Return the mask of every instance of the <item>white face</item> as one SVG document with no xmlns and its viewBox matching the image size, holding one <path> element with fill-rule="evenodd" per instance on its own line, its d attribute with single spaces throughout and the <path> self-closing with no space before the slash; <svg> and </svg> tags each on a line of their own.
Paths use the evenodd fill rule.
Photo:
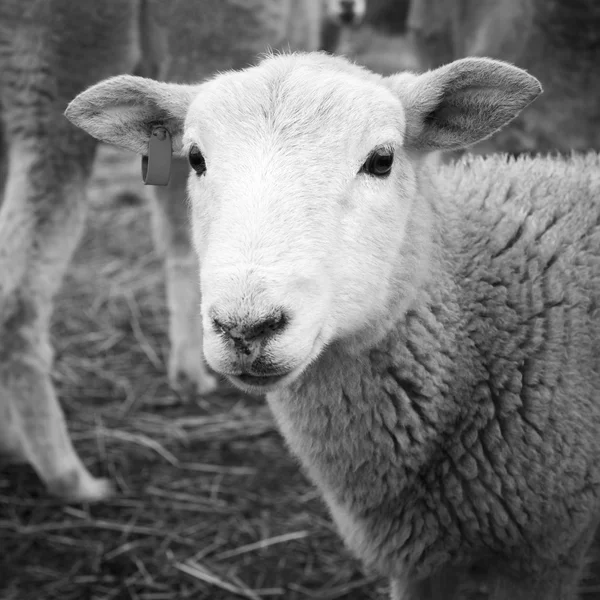
<svg viewBox="0 0 600 600">
<path fill-rule="evenodd" d="M 330 19 L 344 25 L 357 25 L 362 22 L 366 11 L 366 0 L 327 0 L 327 14 Z"/>
<path fill-rule="evenodd" d="M 212 368 L 246 391 L 265 392 L 291 383 L 331 342 L 370 335 L 389 307 L 394 275 L 415 187 L 415 172 L 402 147 L 405 124 L 402 105 L 375 76 L 356 75 L 357 67 L 325 59 L 303 63 L 300 57 L 277 57 L 245 72 L 227 73 L 203 85 L 188 112 L 183 138 L 186 154 L 191 150 L 200 175 L 192 169 L 189 181 L 194 241 L 200 261 L 205 357 Z M 390 173 L 382 174 L 393 157 Z M 202 159 L 207 167 L 202 174 Z"/>
</svg>

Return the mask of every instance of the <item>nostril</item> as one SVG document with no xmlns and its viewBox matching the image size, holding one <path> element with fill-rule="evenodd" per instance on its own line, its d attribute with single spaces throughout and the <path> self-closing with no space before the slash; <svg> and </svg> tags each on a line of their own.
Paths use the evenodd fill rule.
<svg viewBox="0 0 600 600">
<path fill-rule="evenodd" d="M 256 338 L 268 336 L 284 328 L 287 322 L 287 319 L 285 315 L 281 310 L 263 320 L 246 326 L 243 331 L 243 335 L 246 340 L 251 340 Z"/>
<path fill-rule="evenodd" d="M 211 322 L 213 327 L 216 332 L 221 333 L 228 334 L 230 329 L 234 326 L 230 323 L 220 319 L 212 315 Z"/>
<path fill-rule="evenodd" d="M 283 329 L 288 322 L 288 318 L 284 311 L 277 310 L 263 318 L 257 319 L 241 318 L 243 319 L 224 319 L 214 316 L 212 318 L 212 325 L 217 332 L 224 334 L 236 340 L 242 340 L 248 342 L 269 336 Z"/>
</svg>

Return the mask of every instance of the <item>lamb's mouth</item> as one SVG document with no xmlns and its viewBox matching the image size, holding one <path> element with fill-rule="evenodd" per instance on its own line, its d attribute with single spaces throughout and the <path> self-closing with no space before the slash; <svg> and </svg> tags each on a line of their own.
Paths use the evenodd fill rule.
<svg viewBox="0 0 600 600">
<path fill-rule="evenodd" d="M 262 394 L 281 388 L 293 382 L 302 372 L 308 363 L 308 360 L 304 362 L 292 369 L 283 373 L 275 373 L 271 375 L 254 375 L 249 373 L 237 374 L 236 375 L 228 374 L 227 377 L 233 385 L 247 392 Z"/>
<path fill-rule="evenodd" d="M 295 367 L 283 373 L 274 373 L 270 375 L 255 375 L 250 373 L 228 374 L 224 374 L 233 385 L 246 392 L 258 394 L 265 394 L 268 392 L 280 389 L 296 380 L 305 369 L 312 361 L 321 348 L 321 338 L 320 334 L 315 339 L 311 351 L 306 359 Z"/>
<path fill-rule="evenodd" d="M 261 376 L 248 374 L 243 374 L 230 377 L 235 379 L 245 384 L 260 387 L 265 386 L 269 386 L 278 382 L 282 380 L 288 373 L 280 375 Z"/>
<path fill-rule="evenodd" d="M 228 379 L 237 387 L 243 390 L 253 392 L 264 393 L 276 388 L 282 382 L 289 377 L 292 372 L 266 376 L 264 375 L 241 374 L 237 375 L 227 375 Z"/>
</svg>

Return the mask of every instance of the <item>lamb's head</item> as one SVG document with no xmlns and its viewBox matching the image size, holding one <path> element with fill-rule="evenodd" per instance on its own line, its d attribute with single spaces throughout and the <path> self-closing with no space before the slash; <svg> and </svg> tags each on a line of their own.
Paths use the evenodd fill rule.
<svg viewBox="0 0 600 600">
<path fill-rule="evenodd" d="M 341 59 L 319 54 L 273 56 L 244 71 L 225 73 L 197 86 L 181 86 L 124 76 L 102 82 L 76 97 L 67 111 L 68 118 L 98 138 L 144 154 L 153 124 L 163 124 L 172 132 L 175 151 L 190 161 L 189 191 L 194 241 L 200 263 L 205 355 L 210 365 L 247 391 L 264 391 L 289 384 L 332 342 L 352 343 L 380 332 L 392 312 L 410 292 L 403 286 L 422 265 L 414 253 L 414 215 L 418 213 L 417 170 L 427 152 L 462 147 L 486 137 L 510 120 L 540 93 L 539 82 L 523 71 L 504 63 L 483 59 L 466 59 L 421 75 L 403 74 L 383 79 Z"/>
</svg>

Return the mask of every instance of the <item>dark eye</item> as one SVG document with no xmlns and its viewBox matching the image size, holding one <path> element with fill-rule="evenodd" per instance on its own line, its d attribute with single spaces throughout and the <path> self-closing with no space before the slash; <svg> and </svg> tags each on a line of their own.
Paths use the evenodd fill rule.
<svg viewBox="0 0 600 600">
<path fill-rule="evenodd" d="M 394 155 L 393 151 L 389 149 L 381 149 L 381 148 L 373 151 L 369 156 L 361 168 L 361 172 L 378 177 L 387 177 L 391 171 L 393 163 Z"/>
<path fill-rule="evenodd" d="M 193 145 L 189 152 L 188 158 L 190 165 L 198 175 L 204 174 L 206 170 L 206 163 L 204 158 L 197 145 Z"/>
</svg>

